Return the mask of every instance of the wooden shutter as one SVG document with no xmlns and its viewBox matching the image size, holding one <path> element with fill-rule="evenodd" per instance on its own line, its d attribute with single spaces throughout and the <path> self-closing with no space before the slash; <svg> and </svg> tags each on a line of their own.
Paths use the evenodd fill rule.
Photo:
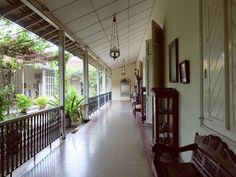
<svg viewBox="0 0 236 177">
<path fill-rule="evenodd" d="M 229 68 L 229 78 L 230 84 L 229 82 L 230 88 L 230 97 L 231 119 L 229 129 L 235 131 L 236 133 L 236 0 L 230 0 L 230 3 L 228 7 L 228 11 L 229 11 L 228 15 L 229 19 L 228 18 L 229 26 Z"/>
<path fill-rule="evenodd" d="M 224 13 L 224 0 L 204 0 L 202 6 L 203 38 L 203 68 L 204 66 L 203 75 L 203 96 L 204 118 L 204 124 L 213 129 L 219 131 L 225 127 L 225 45 L 224 38 L 225 40 Z"/>
</svg>

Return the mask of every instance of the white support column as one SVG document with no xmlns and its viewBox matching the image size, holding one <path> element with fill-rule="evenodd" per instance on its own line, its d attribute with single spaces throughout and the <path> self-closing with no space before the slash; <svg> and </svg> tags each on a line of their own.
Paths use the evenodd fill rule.
<svg viewBox="0 0 236 177">
<path fill-rule="evenodd" d="M 99 82 L 100 74 L 98 67 L 97 69 L 97 94 L 99 97 L 100 93 L 100 86 Z M 100 108 L 100 100 L 98 96 L 98 108 Z"/>
<path fill-rule="evenodd" d="M 46 70 L 44 70 L 46 69 L 42 70 L 42 95 L 40 96 L 46 96 Z"/>
<path fill-rule="evenodd" d="M 102 73 L 102 85 L 103 93 L 104 93 L 108 92 L 106 90 L 106 71 L 105 66 Z"/>
<path fill-rule="evenodd" d="M 25 90 L 24 86 L 25 88 L 25 86 L 24 82 L 25 83 L 24 70 L 24 66 L 22 69 L 22 94 L 24 94 Z"/>
<path fill-rule="evenodd" d="M 84 71 L 83 75 L 84 73 L 84 82 L 83 86 L 84 88 L 85 104 L 88 105 L 89 95 L 89 75 L 88 60 L 88 51 L 86 50 L 85 52 L 83 64 Z M 85 119 L 88 119 L 89 117 L 89 110 L 87 105 L 85 108 Z"/>
<path fill-rule="evenodd" d="M 66 138 L 65 131 L 65 81 L 65 61 L 64 57 L 65 49 L 65 32 L 61 30 L 59 32 L 59 71 L 60 79 L 59 77 L 60 83 L 59 90 L 60 106 L 63 106 L 63 108 L 61 112 L 61 121 L 62 125 L 61 130 L 63 140 L 64 139 Z"/>
</svg>

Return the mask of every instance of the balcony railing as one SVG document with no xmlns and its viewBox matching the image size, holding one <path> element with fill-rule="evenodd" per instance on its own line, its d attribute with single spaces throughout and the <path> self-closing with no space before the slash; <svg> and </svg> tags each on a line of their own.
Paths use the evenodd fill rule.
<svg viewBox="0 0 236 177">
<path fill-rule="evenodd" d="M 90 115 L 96 111 L 106 103 L 110 101 L 111 101 L 111 92 L 107 92 L 109 93 L 102 94 L 94 97 L 89 98 L 88 103 L 89 101 L 89 115 Z"/>
<path fill-rule="evenodd" d="M 62 107 L 57 107 L 50 109 L 44 110 L 36 113 L 25 115 L 17 118 L 1 122 L 0 123 L 0 177 L 4 177 L 10 174 L 18 167 L 33 157 L 35 157 L 35 155 L 61 136 L 61 113 Z M 93 113 L 103 105 L 111 100 L 111 92 L 110 92 L 93 97 L 89 98 L 89 115 Z"/>
<path fill-rule="evenodd" d="M 49 145 L 54 141 L 61 136 L 61 111 L 62 107 L 57 107 L 50 109 L 45 110 L 33 114 L 29 114 L 15 119 L 0 122 L 0 177 L 6 176 L 18 167 L 28 160 L 33 157 L 40 151 Z"/>
</svg>

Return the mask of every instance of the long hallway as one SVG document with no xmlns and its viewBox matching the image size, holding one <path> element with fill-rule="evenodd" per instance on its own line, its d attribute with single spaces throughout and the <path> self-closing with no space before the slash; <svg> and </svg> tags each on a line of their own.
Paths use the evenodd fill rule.
<svg viewBox="0 0 236 177">
<path fill-rule="evenodd" d="M 150 154 L 147 147 L 149 145 L 145 131 L 141 128 L 143 125 L 138 123 L 133 117 L 131 106 L 129 101 L 114 101 L 106 105 L 92 117 L 91 121 L 82 127 L 75 133 L 68 134 L 66 140 L 59 146 L 52 148 L 51 152 L 33 167 L 27 171 L 25 167 L 14 174 L 15 176 L 30 177 L 108 177 L 150 177 Z"/>
</svg>

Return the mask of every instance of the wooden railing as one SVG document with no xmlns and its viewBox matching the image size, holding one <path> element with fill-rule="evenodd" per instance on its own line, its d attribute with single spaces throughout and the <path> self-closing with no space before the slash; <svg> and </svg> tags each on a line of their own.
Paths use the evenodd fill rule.
<svg viewBox="0 0 236 177">
<path fill-rule="evenodd" d="M 15 119 L 0 122 L 0 177 L 8 176 L 8 174 L 12 174 L 13 169 L 14 170 L 28 160 L 33 157 L 40 151 L 49 145 L 61 136 L 61 111 L 62 107 L 58 107 L 50 109 L 44 110 L 40 112 L 35 113 L 26 115 Z"/>
<path fill-rule="evenodd" d="M 94 97 L 89 98 L 89 115 L 90 115 L 100 108 L 101 107 L 106 103 L 110 101 L 111 101 L 111 92 L 107 92 L 109 93 L 102 94 Z"/>
</svg>

